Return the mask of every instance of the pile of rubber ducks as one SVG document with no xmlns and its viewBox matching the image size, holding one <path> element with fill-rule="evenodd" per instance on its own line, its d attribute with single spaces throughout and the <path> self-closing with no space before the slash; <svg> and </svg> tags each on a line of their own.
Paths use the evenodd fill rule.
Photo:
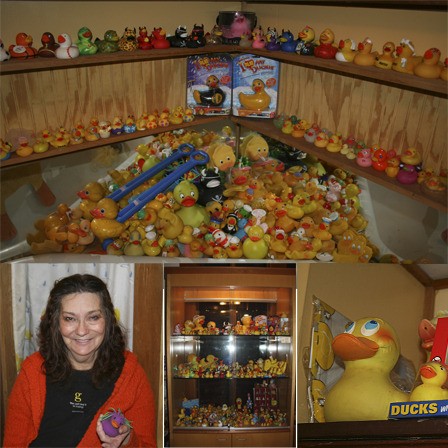
<svg viewBox="0 0 448 448">
<path fill-rule="evenodd" d="M 111 120 L 100 120 L 96 117 L 92 117 L 86 126 L 81 120 L 68 129 L 64 127 L 60 127 L 54 130 L 50 129 L 45 129 L 30 137 L 22 136 L 16 139 L 14 143 L 1 140 L 1 153 L 0 160 L 7 160 L 13 154 L 22 157 L 27 157 L 34 153 L 43 153 L 53 148 L 58 149 L 69 146 L 77 145 L 86 142 L 92 142 L 124 134 L 129 134 L 141 131 L 162 129 L 171 125 L 179 125 L 192 122 L 195 118 L 193 109 L 178 106 L 172 109 L 155 110 L 151 113 L 144 112 L 136 119 L 133 113 L 124 118 L 117 115 Z"/>
<path fill-rule="evenodd" d="M 187 356 L 186 362 L 173 366 L 173 373 L 175 377 L 184 378 L 203 378 L 210 379 L 217 378 L 221 379 L 242 378 L 272 378 L 284 376 L 288 365 L 287 359 L 283 360 L 276 359 L 271 356 L 265 359 L 249 360 L 244 366 L 236 361 L 228 364 L 211 354 L 203 358 L 199 357 L 193 353 Z"/>
<path fill-rule="evenodd" d="M 270 316 L 260 315 L 252 319 L 252 316 L 244 315 L 234 326 L 229 323 L 224 323 L 222 328 L 218 328 L 214 321 L 210 321 L 204 326 L 205 316 L 201 315 L 195 315 L 192 319 L 188 319 L 182 324 L 180 323 L 176 324 L 173 335 L 250 335 L 258 336 L 265 335 L 280 336 L 289 335 L 288 317 L 284 316 Z"/>
<path fill-rule="evenodd" d="M 363 140 L 357 140 L 353 135 L 345 138 L 339 133 L 331 131 L 325 128 L 320 128 L 318 124 L 292 116 L 279 115 L 273 121 L 274 125 L 284 133 L 296 138 L 304 138 L 306 142 L 332 153 L 338 153 L 353 161 L 361 167 L 369 167 L 391 178 L 395 178 L 401 184 L 410 185 L 416 183 L 420 184 L 423 192 L 433 195 L 446 194 L 447 180 L 447 170 L 443 169 L 438 174 L 431 168 L 425 168 L 422 164 L 422 157 L 415 147 L 409 147 L 399 153 L 394 149 L 386 150 L 378 144 L 367 145 Z"/>
<path fill-rule="evenodd" d="M 182 407 L 178 415 L 176 426 L 183 427 L 274 427 L 287 426 L 287 414 L 278 408 L 269 408 L 261 407 L 258 409 L 253 409 L 251 405 L 246 404 L 242 406 L 236 405 L 229 406 L 226 404 L 219 406 L 210 405 L 206 406 L 195 406 L 191 408 L 186 408 Z"/>
</svg>

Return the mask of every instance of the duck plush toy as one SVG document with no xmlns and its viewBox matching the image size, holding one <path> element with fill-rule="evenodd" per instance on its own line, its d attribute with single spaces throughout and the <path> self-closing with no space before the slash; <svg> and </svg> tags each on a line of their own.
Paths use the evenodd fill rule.
<svg viewBox="0 0 448 448">
<path fill-rule="evenodd" d="M 417 386 L 413 389 L 409 398 L 410 401 L 444 400 L 448 400 L 448 389 L 443 388 L 443 387 L 447 380 L 448 374 L 446 366 L 438 362 L 433 361 L 423 364 L 419 370 L 420 380 L 421 378 L 421 384 Z"/>
<path fill-rule="evenodd" d="M 345 370 L 341 377 L 330 390 L 325 400 L 325 422 L 340 421 L 384 420 L 388 418 L 389 406 L 392 402 L 408 401 L 408 394 L 398 389 L 391 381 L 390 374 L 400 355 L 400 345 L 397 335 L 392 327 L 382 319 L 378 318 L 367 317 L 351 323 L 346 328 L 345 332 L 336 336 L 333 340 L 332 346 L 334 353 L 344 361 Z"/>
</svg>

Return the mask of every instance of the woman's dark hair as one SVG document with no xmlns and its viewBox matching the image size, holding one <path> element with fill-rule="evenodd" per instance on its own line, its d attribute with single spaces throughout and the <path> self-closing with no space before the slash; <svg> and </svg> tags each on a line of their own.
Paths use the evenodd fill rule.
<svg viewBox="0 0 448 448">
<path fill-rule="evenodd" d="M 119 375 L 124 364 L 124 353 L 126 344 L 125 333 L 116 318 L 111 298 L 105 283 L 97 277 L 89 274 L 75 274 L 56 281 L 50 293 L 46 309 L 39 326 L 38 336 L 39 340 L 39 350 L 44 359 L 44 366 L 46 374 L 52 381 L 62 381 L 67 380 L 73 370 L 68 357 L 68 352 L 60 331 L 60 319 L 62 299 L 68 295 L 79 293 L 93 293 L 99 297 L 101 310 L 105 321 L 105 332 L 104 339 L 99 348 L 92 371 L 92 381 L 98 388 L 106 380 L 115 380 Z"/>
</svg>

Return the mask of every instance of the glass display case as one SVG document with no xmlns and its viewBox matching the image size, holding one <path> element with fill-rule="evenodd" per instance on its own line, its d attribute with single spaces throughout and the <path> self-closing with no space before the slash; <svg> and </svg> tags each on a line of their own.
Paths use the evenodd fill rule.
<svg viewBox="0 0 448 448">
<path fill-rule="evenodd" d="M 294 406 L 295 383 L 294 352 L 294 317 L 295 269 L 251 269 L 244 275 L 245 269 L 226 268 L 224 277 L 218 274 L 219 269 L 211 267 L 175 269 L 168 268 L 167 283 L 167 373 L 170 438 L 170 446 L 293 446 Z M 259 285 L 258 281 L 266 276 L 272 277 L 270 286 Z M 286 271 L 289 282 L 285 283 L 283 274 L 275 281 L 276 273 Z M 193 278 L 187 274 L 194 269 L 197 274 Z"/>
</svg>

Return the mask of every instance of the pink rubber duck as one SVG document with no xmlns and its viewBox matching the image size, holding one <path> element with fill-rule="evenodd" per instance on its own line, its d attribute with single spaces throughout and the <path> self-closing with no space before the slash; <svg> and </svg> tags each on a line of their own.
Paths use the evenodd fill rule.
<svg viewBox="0 0 448 448">
<path fill-rule="evenodd" d="M 360 166 L 364 167 L 368 167 L 372 165 L 372 157 L 371 152 L 369 148 L 362 148 L 357 154 L 356 163 Z"/>
</svg>

